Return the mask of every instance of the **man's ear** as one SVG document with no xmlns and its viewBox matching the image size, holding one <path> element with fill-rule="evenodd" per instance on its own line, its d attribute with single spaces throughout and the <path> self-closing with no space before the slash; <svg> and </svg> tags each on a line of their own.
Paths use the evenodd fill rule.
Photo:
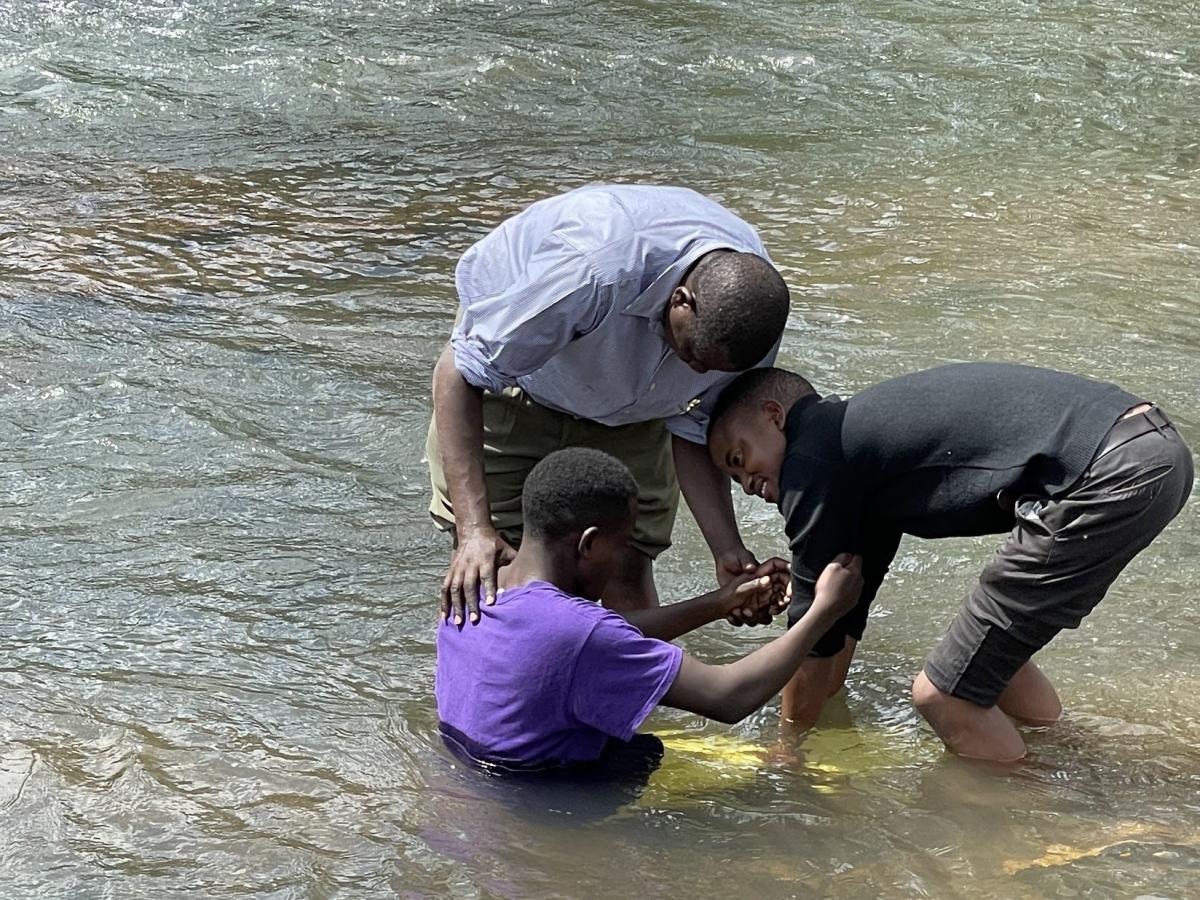
<svg viewBox="0 0 1200 900">
<path fill-rule="evenodd" d="M 590 556 L 596 540 L 601 530 L 596 526 L 590 526 L 581 533 L 577 547 L 577 552 L 580 557 L 585 559 Z"/>
<path fill-rule="evenodd" d="M 765 399 L 762 404 L 762 408 L 763 412 L 774 427 L 783 432 L 787 417 L 787 410 L 777 401 L 773 399 Z"/>
<path fill-rule="evenodd" d="M 669 307 L 673 308 L 678 307 L 687 307 L 694 315 L 696 306 L 695 296 L 691 290 L 681 284 L 674 289 L 669 299 Z"/>
</svg>

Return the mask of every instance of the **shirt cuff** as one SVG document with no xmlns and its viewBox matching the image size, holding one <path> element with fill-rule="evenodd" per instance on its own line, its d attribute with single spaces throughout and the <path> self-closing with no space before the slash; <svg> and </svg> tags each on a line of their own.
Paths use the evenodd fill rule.
<svg viewBox="0 0 1200 900">
<path fill-rule="evenodd" d="M 475 387 L 495 393 L 501 392 L 504 388 L 516 386 L 516 379 L 505 375 L 497 370 L 491 365 L 477 346 L 471 342 L 469 338 L 455 334 L 451 339 L 454 355 L 455 367 L 466 381 Z"/>
</svg>

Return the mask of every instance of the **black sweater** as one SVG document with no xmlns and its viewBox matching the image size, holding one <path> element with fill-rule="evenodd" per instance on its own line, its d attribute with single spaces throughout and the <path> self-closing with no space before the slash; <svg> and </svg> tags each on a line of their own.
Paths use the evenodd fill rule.
<svg viewBox="0 0 1200 900">
<path fill-rule="evenodd" d="M 970 363 L 935 368 L 882 382 L 847 400 L 806 396 L 791 407 L 785 424 L 788 444 L 779 479 L 780 504 L 792 550 L 795 601 L 790 612 L 793 621 L 811 602 L 815 581 L 826 564 L 840 552 L 863 552 L 866 581 L 864 600 L 869 603 L 904 533 L 922 537 L 965 536 L 1008 531 L 1014 524 L 1013 501 L 1023 495 L 1055 496 L 1064 492 L 1082 475 L 1106 433 L 1123 412 L 1143 401 L 1117 386 L 1051 370 L 1006 364 Z"/>
</svg>

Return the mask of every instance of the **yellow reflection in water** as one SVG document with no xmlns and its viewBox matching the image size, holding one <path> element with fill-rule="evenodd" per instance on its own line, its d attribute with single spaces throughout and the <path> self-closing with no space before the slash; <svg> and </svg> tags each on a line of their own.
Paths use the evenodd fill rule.
<svg viewBox="0 0 1200 900">
<path fill-rule="evenodd" d="M 854 728 L 825 728 L 808 733 L 800 744 L 784 738 L 771 745 L 722 732 L 702 733 L 677 729 L 656 731 L 666 750 L 661 766 L 653 774 L 639 800 L 641 806 L 662 807 L 738 789 L 751 783 L 768 767 L 788 768 L 809 778 L 811 788 L 818 793 L 834 793 L 848 778 L 874 773 L 913 762 L 903 746 L 897 746 L 895 735 L 886 731 Z"/>
<path fill-rule="evenodd" d="M 1080 860 L 1097 857 L 1109 850 L 1124 845 L 1158 845 L 1165 843 L 1182 846 L 1200 847 L 1200 829 L 1193 829 L 1182 832 L 1162 826 L 1135 822 L 1123 822 L 1109 828 L 1103 843 L 1089 846 L 1061 844 L 1049 844 L 1040 858 L 1022 860 L 1010 859 L 1001 864 L 1003 871 L 1008 874 L 1014 874 L 1033 868 L 1048 868 L 1070 864 Z"/>
<path fill-rule="evenodd" d="M 754 780 L 767 760 L 767 748 L 759 744 L 730 734 L 718 733 L 705 734 L 678 730 L 656 732 L 666 748 L 661 766 L 652 775 L 638 802 L 642 806 L 659 807 L 744 786 Z"/>
</svg>

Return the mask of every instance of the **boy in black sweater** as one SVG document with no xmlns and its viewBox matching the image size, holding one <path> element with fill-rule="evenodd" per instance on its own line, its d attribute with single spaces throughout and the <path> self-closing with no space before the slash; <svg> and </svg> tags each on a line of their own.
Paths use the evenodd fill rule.
<svg viewBox="0 0 1200 900">
<path fill-rule="evenodd" d="M 1045 369 L 979 362 L 947 366 L 884 381 L 847 400 L 819 397 L 803 377 L 776 368 L 748 371 L 723 392 L 711 419 L 708 443 L 714 462 L 751 493 L 779 506 L 791 544 L 794 595 L 788 622 L 804 614 L 821 568 L 840 552 L 862 554 L 865 585 L 858 605 L 824 636 L 783 694 L 783 717 L 809 727 L 826 699 L 840 689 L 875 595 L 904 533 L 926 538 L 1010 533 L 913 684 L 914 702 L 948 747 L 963 756 L 1004 761 L 1022 758 L 1025 744 L 1009 718 L 1042 725 L 1057 721 L 1062 708 L 1054 688 L 1030 658 L 1063 628 L 1077 628 L 1123 569 L 1178 513 L 1191 492 L 1193 457 L 1163 411 L 1116 386 Z"/>
</svg>

